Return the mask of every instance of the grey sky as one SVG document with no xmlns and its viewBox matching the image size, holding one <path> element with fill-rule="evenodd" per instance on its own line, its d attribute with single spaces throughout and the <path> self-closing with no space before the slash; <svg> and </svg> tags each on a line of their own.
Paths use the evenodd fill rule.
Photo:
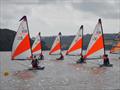
<svg viewBox="0 0 120 90">
<path fill-rule="evenodd" d="M 96 24 L 98 19 L 101 18 L 103 23 L 103 28 L 105 33 L 116 33 L 120 31 L 120 1 L 118 0 L 0 0 L 0 24 L 0 28 L 8 28 L 17 31 L 19 24 L 19 19 L 24 15 L 26 15 L 28 18 L 28 22 L 31 36 L 37 36 L 35 35 L 39 32 L 41 32 L 43 36 L 51 35 L 55 35 L 58 34 L 59 31 L 61 31 L 63 35 L 71 35 L 76 34 L 80 26 L 80 25 L 84 25 L 84 33 L 92 33 Z"/>
</svg>

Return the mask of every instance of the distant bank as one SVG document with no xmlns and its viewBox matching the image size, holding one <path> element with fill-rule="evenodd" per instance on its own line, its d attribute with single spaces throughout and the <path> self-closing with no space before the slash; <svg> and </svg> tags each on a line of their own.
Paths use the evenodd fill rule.
<svg viewBox="0 0 120 90">
<path fill-rule="evenodd" d="M 16 32 L 12 30 L 8 29 L 0 29 L 0 51 L 11 51 L 13 42 Z M 42 38 L 43 50 L 49 50 L 51 47 L 54 40 L 56 36 L 45 36 L 43 37 Z M 106 50 L 108 50 L 112 47 L 112 43 L 116 42 L 115 41 L 114 39 L 117 33 L 112 33 L 114 34 L 104 34 L 105 40 L 105 44 Z M 71 36 L 63 36 L 62 38 L 62 42 L 61 40 L 62 44 L 62 49 L 64 50 L 68 49 L 68 48 L 74 37 L 74 35 L 69 35 Z M 83 48 L 86 49 L 90 39 L 91 35 L 92 34 L 88 34 L 84 35 L 84 37 Z M 31 37 L 31 44 L 33 43 L 34 39 L 34 37 Z"/>
</svg>

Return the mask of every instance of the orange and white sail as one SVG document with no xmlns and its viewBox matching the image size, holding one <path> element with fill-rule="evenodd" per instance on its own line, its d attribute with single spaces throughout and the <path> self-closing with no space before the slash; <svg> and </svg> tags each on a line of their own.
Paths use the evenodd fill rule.
<svg viewBox="0 0 120 90">
<path fill-rule="evenodd" d="M 110 51 L 110 53 L 115 54 L 120 54 L 120 40 L 115 46 L 114 45 Z"/>
<path fill-rule="evenodd" d="M 42 47 L 41 36 L 39 32 L 32 46 L 32 52 L 33 56 L 36 55 L 34 56 L 39 55 L 42 53 Z"/>
<path fill-rule="evenodd" d="M 54 54 L 60 54 L 61 52 L 61 32 L 59 32 L 59 33 L 55 40 L 51 49 L 49 53 L 49 55 Z"/>
<path fill-rule="evenodd" d="M 82 24 L 78 32 L 77 33 L 77 34 L 73 40 L 73 41 L 66 53 L 66 55 L 81 55 L 82 54 L 83 40 L 83 26 Z"/>
<path fill-rule="evenodd" d="M 113 44 L 115 45 L 111 48 L 110 53 L 113 54 L 120 54 L 120 32 L 116 35 L 115 40 L 116 42 L 117 40 L 116 44 Z"/>
<path fill-rule="evenodd" d="M 84 58 L 101 58 L 105 53 L 104 39 L 103 34 L 102 24 L 101 19 L 99 19 L 94 31 L 90 41 L 85 55 Z"/>
<path fill-rule="evenodd" d="M 27 17 L 25 16 L 23 16 L 20 20 L 21 23 L 20 24 L 17 32 L 13 43 L 12 50 L 12 60 L 19 59 L 17 60 L 30 59 L 30 56 L 32 56 L 31 50 L 30 39 L 28 25 L 27 21 Z"/>
</svg>

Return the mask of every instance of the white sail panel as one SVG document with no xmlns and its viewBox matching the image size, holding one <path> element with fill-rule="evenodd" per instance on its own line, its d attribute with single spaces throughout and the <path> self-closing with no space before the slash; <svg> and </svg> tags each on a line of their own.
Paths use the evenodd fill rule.
<svg viewBox="0 0 120 90">
<path fill-rule="evenodd" d="M 20 25 L 17 32 L 13 43 L 12 50 L 12 59 L 28 59 L 28 57 L 32 56 L 31 53 L 30 40 L 29 33 L 28 29 L 27 20 L 26 16 L 23 16 L 20 21 L 21 21 Z M 22 55 L 22 57 L 16 58 L 20 55 Z M 25 53 L 26 52 L 28 53 Z"/>
<path fill-rule="evenodd" d="M 40 32 L 35 39 L 35 40 L 32 46 L 32 54 L 35 55 L 40 55 L 42 52 L 42 47 L 41 42 L 42 44 L 41 39 Z"/>
<path fill-rule="evenodd" d="M 104 47 L 104 42 L 103 38 L 104 40 L 103 36 L 102 25 L 101 20 L 100 18 L 96 26 L 90 41 L 85 55 L 85 58 L 91 58 L 91 56 L 94 56 L 92 58 L 96 58 L 96 56 L 98 57 L 102 57 L 100 56 L 105 54 Z"/>
<path fill-rule="evenodd" d="M 99 49 L 101 50 L 98 50 L 92 54 L 91 54 L 86 58 L 90 59 L 95 58 L 99 58 L 99 59 L 103 57 L 103 55 L 104 49 Z"/>
<path fill-rule="evenodd" d="M 31 56 L 27 56 L 30 54 L 28 53 L 32 51 L 30 49 L 22 53 L 17 56 L 16 55 L 16 59 L 20 60 L 31 59 Z M 26 57 L 25 58 L 25 56 L 26 56 Z"/>
<path fill-rule="evenodd" d="M 74 39 L 73 40 L 73 41 L 66 53 L 66 55 L 81 55 L 82 54 L 82 50 L 83 38 L 82 40 L 83 36 L 83 26 L 82 24 Z"/>
<path fill-rule="evenodd" d="M 61 39 L 61 34 L 59 32 L 59 34 L 56 38 L 51 49 L 49 53 L 50 55 L 53 54 L 60 54 L 61 52 L 61 43 L 60 39 L 61 41 L 60 37 Z"/>
</svg>

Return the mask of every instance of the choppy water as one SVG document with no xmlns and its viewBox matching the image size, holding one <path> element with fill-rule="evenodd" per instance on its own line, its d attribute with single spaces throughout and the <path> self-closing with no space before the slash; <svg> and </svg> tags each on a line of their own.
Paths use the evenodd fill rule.
<svg viewBox="0 0 120 90">
<path fill-rule="evenodd" d="M 108 67 L 100 68 L 99 65 L 100 64 L 102 63 L 102 60 L 96 60 L 87 61 L 87 63 L 82 65 L 78 64 L 75 64 L 75 61 L 80 57 L 66 56 L 64 61 L 57 61 L 54 59 L 58 56 L 48 56 L 48 52 L 44 52 L 45 56 L 45 60 L 40 62 L 40 64 L 45 66 L 45 70 L 41 71 L 27 71 L 28 67 L 31 67 L 30 63 L 32 62 L 30 61 L 11 61 L 10 56 L 11 56 L 11 52 L 0 52 L 0 90 L 120 90 L 120 60 L 117 55 L 109 55 L 110 57 L 110 61 L 113 65 L 113 67 Z M 6 72 L 9 74 L 5 76 L 4 73 Z"/>
</svg>

